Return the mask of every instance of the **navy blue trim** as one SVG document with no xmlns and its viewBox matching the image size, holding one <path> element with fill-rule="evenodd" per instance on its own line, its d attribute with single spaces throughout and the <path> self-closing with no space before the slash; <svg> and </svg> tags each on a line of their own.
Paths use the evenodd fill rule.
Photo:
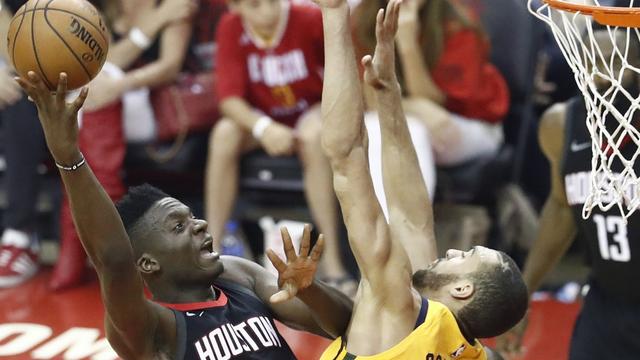
<svg viewBox="0 0 640 360">
<path fill-rule="evenodd" d="M 428 300 L 422 297 L 422 301 L 420 311 L 417 318 L 414 328 L 415 329 L 421 325 L 425 321 L 428 310 Z"/>
</svg>

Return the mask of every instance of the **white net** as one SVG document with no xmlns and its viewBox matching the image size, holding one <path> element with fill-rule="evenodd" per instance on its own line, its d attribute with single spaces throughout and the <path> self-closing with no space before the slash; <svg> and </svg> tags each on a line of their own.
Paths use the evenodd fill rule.
<svg viewBox="0 0 640 360">
<path fill-rule="evenodd" d="M 640 33 L 638 27 L 610 26 L 596 23 L 593 17 L 582 13 L 557 9 L 547 4 L 537 6 L 538 0 L 529 0 L 529 8 L 531 12 L 550 26 L 555 38 L 574 74 L 575 80 L 584 97 L 587 115 L 586 122 L 591 137 L 592 165 L 588 195 L 584 202 L 583 217 L 588 218 L 592 210 L 597 206 L 605 212 L 616 205 L 625 220 L 639 208 L 640 202 L 638 175 L 634 169 L 634 164 L 640 153 L 640 133 L 635 120 L 640 114 L 636 112 L 640 107 L 640 98 L 638 88 L 638 79 L 640 74 L 638 48 L 640 44 Z M 595 6 L 600 6 L 599 1 L 595 0 Z M 630 7 L 633 7 L 634 0 L 630 0 Z"/>
</svg>

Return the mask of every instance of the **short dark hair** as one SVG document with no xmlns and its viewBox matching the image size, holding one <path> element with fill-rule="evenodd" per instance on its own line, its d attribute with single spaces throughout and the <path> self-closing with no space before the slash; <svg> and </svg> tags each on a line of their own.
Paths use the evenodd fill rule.
<svg viewBox="0 0 640 360">
<path fill-rule="evenodd" d="M 116 205 L 117 210 L 124 225 L 126 231 L 133 242 L 133 239 L 135 230 L 140 221 L 147 211 L 157 202 L 162 199 L 170 196 L 161 190 L 149 184 L 146 183 L 139 186 L 131 187 L 128 192 Z"/>
<path fill-rule="evenodd" d="M 521 320 L 528 308 L 528 292 L 520 271 L 516 263 L 505 253 L 499 252 L 501 260 L 499 264 L 485 264 L 474 273 L 470 275 L 475 287 L 475 293 L 472 301 L 463 307 L 457 314 L 458 319 L 462 322 L 466 330 L 473 336 L 477 338 L 487 338 L 497 336 L 507 331 Z"/>
</svg>

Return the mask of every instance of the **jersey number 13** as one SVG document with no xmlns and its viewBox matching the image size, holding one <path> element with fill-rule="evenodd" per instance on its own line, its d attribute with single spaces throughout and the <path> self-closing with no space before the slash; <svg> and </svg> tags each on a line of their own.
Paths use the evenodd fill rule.
<svg viewBox="0 0 640 360">
<path fill-rule="evenodd" d="M 631 258 L 629 242 L 627 232 L 627 227 L 622 217 L 618 216 L 605 216 L 601 214 L 596 214 L 592 217 L 597 227 L 597 235 L 599 246 L 600 254 L 603 259 L 620 262 L 629 262 Z"/>
</svg>

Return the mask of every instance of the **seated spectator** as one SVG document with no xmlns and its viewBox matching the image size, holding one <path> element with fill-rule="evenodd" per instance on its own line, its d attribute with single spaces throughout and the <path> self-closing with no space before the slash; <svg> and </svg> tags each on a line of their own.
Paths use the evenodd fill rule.
<svg viewBox="0 0 640 360">
<path fill-rule="evenodd" d="M 501 120 L 508 110 L 509 102 L 508 88 L 501 74 L 489 61 L 489 45 L 479 24 L 474 21 L 467 10 L 454 1 L 440 0 L 407 0 L 400 9 L 399 29 L 396 38 L 398 57 L 398 74 L 404 97 L 403 107 L 409 118 L 415 117 L 426 126 L 433 149 L 435 162 L 439 165 L 456 165 L 480 156 L 496 153 L 503 141 Z M 371 53 L 375 44 L 375 20 L 378 9 L 386 4 L 386 0 L 361 1 L 353 13 L 355 38 L 362 54 Z"/>
<path fill-rule="evenodd" d="M 114 42 L 111 46 L 107 63 L 102 71 L 90 85 L 90 95 L 85 104 L 80 122 L 80 147 L 97 178 L 114 201 L 122 197 L 125 191 L 121 176 L 126 146 L 123 122 L 134 119 L 137 124 L 138 134 L 148 128 L 147 135 L 153 136 L 153 114 L 148 97 L 148 89 L 171 82 L 175 79 L 183 65 L 192 30 L 191 17 L 197 8 L 197 3 L 192 0 L 163 0 L 157 4 L 155 0 L 122 0 L 118 1 L 94 0 L 95 5 L 103 11 L 112 31 Z M 49 284 L 54 291 L 75 286 L 81 282 L 85 273 L 86 256 L 73 225 L 68 199 L 65 195 L 61 216 L 61 242 L 60 255 Z"/>
<path fill-rule="evenodd" d="M 206 180 L 206 208 L 210 231 L 217 243 L 216 250 L 220 250 L 225 224 L 232 213 L 238 189 L 239 157 L 251 149 L 262 148 L 271 156 L 297 154 L 303 163 L 305 192 L 313 218 L 326 240 L 326 250 L 320 268 L 325 280 L 339 286 L 345 293 L 354 294 L 356 283 L 348 274 L 341 261 L 338 240 L 337 205 L 332 186 L 331 170 L 320 146 L 320 122 L 319 103 L 322 91 L 323 55 L 323 31 L 320 11 L 315 7 L 293 4 L 285 0 L 230 0 L 231 12 L 220 21 L 217 33 L 217 94 L 220 100 L 220 110 L 223 116 L 216 125 L 211 135 Z"/>
<path fill-rule="evenodd" d="M 3 230 L 0 245 L 0 289 L 20 285 L 38 272 L 38 244 L 36 230 L 36 202 L 39 189 L 39 175 L 36 168 L 46 157 L 44 137 L 35 106 L 28 101 L 13 78 L 13 74 L 6 50 L 6 41 L 0 45 L 0 116 L 3 128 L 3 151 L 6 164 L 3 183 L 7 204 L 3 212 Z M 0 38 L 6 39 L 9 25 L 12 16 L 27 0 L 5 0 L 0 2 Z"/>
</svg>

